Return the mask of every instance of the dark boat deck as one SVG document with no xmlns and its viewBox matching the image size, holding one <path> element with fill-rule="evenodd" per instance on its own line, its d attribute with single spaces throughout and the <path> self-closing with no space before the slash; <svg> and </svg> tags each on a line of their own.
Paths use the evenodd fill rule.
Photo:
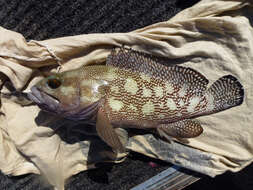
<svg viewBox="0 0 253 190">
<path fill-rule="evenodd" d="M 252 190 L 253 184 L 253 164 L 252 164 L 240 172 L 236 173 L 228 173 L 212 178 L 194 173 L 194 172 L 183 169 L 181 173 L 175 173 L 175 167 L 167 163 L 149 158 L 136 153 L 131 153 L 129 157 L 123 163 L 117 164 L 106 164 L 102 165 L 97 169 L 82 172 L 70 178 L 66 185 L 66 190 L 81 190 L 79 189 L 92 190 L 100 189 L 107 190 L 126 190 L 130 189 L 135 190 L 139 190 L 143 189 L 148 190 L 173 190 L 181 188 L 185 190 L 222 190 L 226 189 L 233 190 Z M 46 183 L 44 179 L 40 176 L 32 174 L 16 177 L 7 177 L 0 173 L 0 190 L 34 190 L 32 189 L 40 190 L 52 190 L 53 188 Z M 153 162 L 157 164 L 157 167 L 152 167 L 148 162 Z M 197 180 L 199 180 L 187 187 L 184 187 Z M 151 179 L 153 183 L 149 183 Z"/>
</svg>

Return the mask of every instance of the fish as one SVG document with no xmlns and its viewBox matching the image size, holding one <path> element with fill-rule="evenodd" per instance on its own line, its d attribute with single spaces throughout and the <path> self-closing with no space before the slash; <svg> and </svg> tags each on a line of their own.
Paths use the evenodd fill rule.
<svg viewBox="0 0 253 190">
<path fill-rule="evenodd" d="M 164 65 L 162 60 L 152 55 L 123 47 L 113 49 L 107 59 L 105 65 L 90 65 L 81 67 L 77 69 L 59 73 L 55 73 L 40 81 L 32 87 L 28 97 L 43 110 L 70 120 L 77 121 L 85 121 L 95 127 L 99 137 L 116 152 L 126 152 L 127 134 L 123 129 L 134 128 L 144 130 L 155 130 L 162 137 L 172 137 L 185 139 L 190 138 L 194 138 L 203 133 L 203 129 L 200 123 L 196 118 L 207 115 L 216 113 L 242 104 L 244 97 L 244 90 L 242 85 L 237 78 L 231 75 L 222 76 L 209 87 L 208 86 L 209 81 L 200 73 L 192 68 L 176 65 Z"/>
</svg>

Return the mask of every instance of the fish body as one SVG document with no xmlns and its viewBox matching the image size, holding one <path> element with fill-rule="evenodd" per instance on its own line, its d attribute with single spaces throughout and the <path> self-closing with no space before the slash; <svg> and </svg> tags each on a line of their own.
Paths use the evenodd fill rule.
<svg viewBox="0 0 253 190">
<path fill-rule="evenodd" d="M 193 118 L 218 112 L 239 105 L 243 102 L 244 91 L 242 86 L 236 78 L 230 75 L 225 76 L 219 79 L 208 88 L 208 80 L 201 74 L 193 69 L 179 66 L 165 66 L 161 64 L 154 58 L 148 55 L 131 50 L 122 48 L 118 50 L 113 50 L 107 61 L 107 65 L 101 65 L 87 66 L 74 70 L 61 73 L 55 74 L 41 81 L 33 87 L 29 97 L 44 110 L 72 120 L 84 120 L 95 125 L 99 136 L 109 145 L 115 150 L 124 151 L 124 145 L 126 142 L 125 135 L 120 128 L 156 129 L 161 136 L 170 136 L 180 138 L 188 138 L 195 137 L 201 134 L 203 130 L 199 123 Z"/>
</svg>

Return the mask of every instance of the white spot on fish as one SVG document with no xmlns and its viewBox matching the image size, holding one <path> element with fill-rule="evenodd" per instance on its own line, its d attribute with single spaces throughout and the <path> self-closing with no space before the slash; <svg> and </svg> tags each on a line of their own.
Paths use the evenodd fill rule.
<svg viewBox="0 0 253 190">
<path fill-rule="evenodd" d="M 190 99 L 190 103 L 188 107 L 187 106 L 187 111 L 190 112 L 194 112 L 194 111 L 196 107 L 199 103 L 200 102 L 200 98 L 198 97 L 194 97 Z"/>
<path fill-rule="evenodd" d="M 70 95 L 75 93 L 76 91 L 76 89 L 71 86 L 62 86 L 60 89 L 61 93 L 65 95 Z"/>
<path fill-rule="evenodd" d="M 137 107 L 136 107 L 132 104 L 130 104 L 129 107 L 130 109 L 136 112 L 137 111 Z"/>
<path fill-rule="evenodd" d="M 175 91 L 174 90 L 173 86 L 169 83 L 165 83 L 165 89 L 167 93 L 171 94 Z"/>
<path fill-rule="evenodd" d="M 143 105 L 142 110 L 142 111 L 144 115 L 148 115 L 154 113 L 155 108 L 153 103 L 150 101 L 147 102 L 147 103 Z"/>
<path fill-rule="evenodd" d="M 84 80 L 82 81 L 81 82 L 81 86 L 83 87 L 87 86 L 91 86 L 94 87 L 94 85 L 97 85 L 95 81 L 91 80 Z"/>
<path fill-rule="evenodd" d="M 155 96 L 158 97 L 162 98 L 163 96 L 163 88 L 159 86 L 155 86 L 157 87 L 154 87 Z"/>
<path fill-rule="evenodd" d="M 182 115 L 183 114 L 179 112 L 175 115 L 178 117 L 181 117 Z"/>
<path fill-rule="evenodd" d="M 174 101 L 172 100 L 174 99 L 168 98 L 167 100 L 167 104 L 166 104 L 169 109 L 173 111 L 174 109 L 175 111 L 177 107 Z"/>
<path fill-rule="evenodd" d="M 64 77 L 69 78 L 76 78 L 77 77 L 79 73 L 75 72 L 77 71 L 75 70 L 67 72 L 66 72 L 64 76 Z"/>
<path fill-rule="evenodd" d="M 93 88 L 95 88 L 93 87 L 98 88 L 99 86 L 108 85 L 108 82 L 103 80 L 97 81 L 99 80 L 84 80 L 82 81 L 81 82 L 81 86 L 83 87 L 88 86 Z"/>
<path fill-rule="evenodd" d="M 112 81 L 118 77 L 116 71 L 116 69 L 114 68 L 110 68 L 105 77 L 108 81 Z"/>
<path fill-rule="evenodd" d="M 117 86 L 111 86 L 111 91 L 115 93 L 119 93 L 119 87 Z"/>
<path fill-rule="evenodd" d="M 186 94 L 186 88 L 183 86 L 179 91 L 178 93 L 179 97 L 184 97 Z"/>
<path fill-rule="evenodd" d="M 144 88 L 143 89 L 143 97 L 151 97 L 152 95 L 152 91 L 150 89 Z"/>
<path fill-rule="evenodd" d="M 136 94 L 138 90 L 138 86 L 136 81 L 135 80 L 131 78 L 127 78 L 126 81 L 125 85 L 124 86 L 125 90 L 133 95 L 135 95 Z"/>
<path fill-rule="evenodd" d="M 183 100 L 181 99 L 179 102 L 180 107 L 184 107 L 185 104 Z"/>
<path fill-rule="evenodd" d="M 165 115 L 161 114 L 159 114 L 159 118 L 162 119 L 166 118 L 165 117 Z"/>
<path fill-rule="evenodd" d="M 91 103 L 98 101 L 100 98 L 93 96 L 83 96 L 83 94 L 80 98 L 80 100 L 82 103 L 93 102 Z"/>
<path fill-rule="evenodd" d="M 143 74 L 140 74 L 141 79 L 143 79 L 145 81 L 150 82 L 150 77 L 142 73 Z"/>
<path fill-rule="evenodd" d="M 120 111 L 123 106 L 124 106 L 123 102 L 122 102 L 118 100 L 113 99 L 115 98 L 110 98 L 109 101 L 109 105 L 112 109 L 114 111 Z"/>
</svg>

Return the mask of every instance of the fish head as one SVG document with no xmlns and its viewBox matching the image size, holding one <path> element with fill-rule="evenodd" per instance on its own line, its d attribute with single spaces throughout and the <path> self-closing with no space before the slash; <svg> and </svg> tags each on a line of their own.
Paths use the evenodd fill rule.
<svg viewBox="0 0 253 190">
<path fill-rule="evenodd" d="M 63 115 L 77 109 L 77 108 L 80 104 L 80 91 L 78 83 L 77 77 L 67 77 L 71 75 L 70 74 L 66 72 L 67 73 L 58 73 L 52 74 L 49 76 L 43 79 L 36 84 L 31 88 L 31 92 L 28 95 L 29 99 L 33 101 L 35 103 L 43 110 L 52 113 L 59 114 L 63 114 Z"/>
</svg>

